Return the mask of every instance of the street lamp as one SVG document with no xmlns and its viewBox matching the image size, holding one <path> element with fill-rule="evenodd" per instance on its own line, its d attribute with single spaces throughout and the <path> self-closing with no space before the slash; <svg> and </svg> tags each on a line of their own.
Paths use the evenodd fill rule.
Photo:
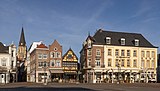
<svg viewBox="0 0 160 91">
<path fill-rule="evenodd" d="M 118 70 L 118 85 L 120 82 L 120 78 L 121 66 L 120 61 L 122 60 L 118 60 L 118 66 L 117 64 Z M 121 57 L 120 56 L 120 58 L 121 58 Z"/>
<path fill-rule="evenodd" d="M 113 82 L 113 69 L 111 69 L 112 71 L 112 84 Z"/>
</svg>

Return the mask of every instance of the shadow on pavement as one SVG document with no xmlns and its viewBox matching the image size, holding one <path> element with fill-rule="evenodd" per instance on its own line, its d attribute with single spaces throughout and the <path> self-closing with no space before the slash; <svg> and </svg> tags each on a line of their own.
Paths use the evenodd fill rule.
<svg viewBox="0 0 160 91">
<path fill-rule="evenodd" d="M 96 91 L 94 90 L 85 88 L 75 87 L 65 87 L 67 88 L 61 87 L 63 88 L 59 87 L 42 87 L 38 88 L 37 86 L 37 88 L 31 87 L 17 87 L 15 88 L 0 88 L 0 91 Z"/>
</svg>

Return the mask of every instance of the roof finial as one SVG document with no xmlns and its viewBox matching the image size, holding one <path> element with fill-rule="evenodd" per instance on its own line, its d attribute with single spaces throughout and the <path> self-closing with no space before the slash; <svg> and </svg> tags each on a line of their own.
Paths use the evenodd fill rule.
<svg viewBox="0 0 160 91">
<path fill-rule="evenodd" d="M 88 36 L 90 36 L 90 31 L 88 31 Z"/>
</svg>

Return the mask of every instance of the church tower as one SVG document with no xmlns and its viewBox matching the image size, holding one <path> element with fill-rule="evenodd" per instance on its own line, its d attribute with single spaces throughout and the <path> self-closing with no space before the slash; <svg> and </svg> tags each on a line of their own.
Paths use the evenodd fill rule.
<svg viewBox="0 0 160 91">
<path fill-rule="evenodd" d="M 17 79 L 18 77 L 17 81 L 20 82 L 25 82 L 26 80 L 26 67 L 25 63 L 26 65 L 27 52 L 27 48 L 24 34 L 24 30 L 22 26 L 21 36 L 20 34 L 20 39 L 18 47 L 17 58 L 17 77 L 18 75 Z"/>
<path fill-rule="evenodd" d="M 22 26 L 22 29 L 19 43 L 18 49 L 17 56 L 19 63 L 24 62 L 27 56 L 27 48 L 24 34 L 24 30 Z"/>
</svg>

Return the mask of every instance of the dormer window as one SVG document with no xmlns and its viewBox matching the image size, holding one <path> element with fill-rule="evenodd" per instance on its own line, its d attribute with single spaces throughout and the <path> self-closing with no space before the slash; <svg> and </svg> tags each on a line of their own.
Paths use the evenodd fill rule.
<svg viewBox="0 0 160 91">
<path fill-rule="evenodd" d="M 110 37 L 106 37 L 106 44 L 111 44 L 111 38 Z"/>
<path fill-rule="evenodd" d="M 135 39 L 135 46 L 139 46 L 139 40 L 137 39 Z"/>
<path fill-rule="evenodd" d="M 91 48 L 91 40 L 88 40 L 88 48 Z"/>
<path fill-rule="evenodd" d="M 121 38 L 121 45 L 125 45 L 125 39 L 123 38 Z"/>
</svg>

